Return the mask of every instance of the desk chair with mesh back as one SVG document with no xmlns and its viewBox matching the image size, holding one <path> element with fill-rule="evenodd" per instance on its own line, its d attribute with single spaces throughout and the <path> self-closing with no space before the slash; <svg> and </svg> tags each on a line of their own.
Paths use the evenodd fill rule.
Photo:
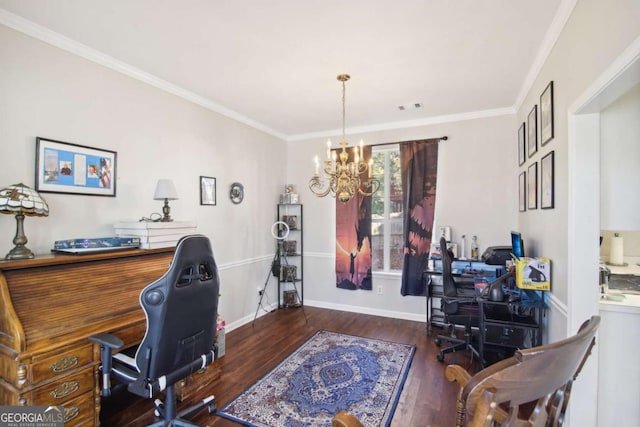
<svg viewBox="0 0 640 427">
<path fill-rule="evenodd" d="M 478 351 L 471 346 L 472 336 L 472 327 L 479 327 L 479 309 L 476 292 L 471 281 L 456 281 L 452 272 L 453 255 L 447 248 L 446 239 L 440 238 L 440 244 L 442 259 L 442 269 L 443 295 L 441 302 L 441 308 L 444 315 L 445 323 L 451 325 L 451 335 L 438 335 L 434 341 L 439 347 L 444 340 L 454 344 L 442 349 L 437 355 L 437 360 L 443 362 L 445 354 L 457 351 L 469 349 L 474 355 L 479 356 Z M 462 338 L 458 338 L 455 334 L 455 326 L 464 326 L 464 334 Z"/>
<path fill-rule="evenodd" d="M 101 396 L 111 395 L 110 374 L 122 384 L 126 384 L 129 391 L 143 397 L 151 398 L 166 389 L 166 402 L 155 401 L 156 412 L 164 418 L 152 426 L 196 426 L 180 418 L 190 415 L 208 405 L 210 413 L 215 411 L 213 396 L 206 397 L 196 405 L 176 413 L 175 383 L 208 366 L 214 361 L 216 353 L 216 324 L 219 290 L 219 278 L 209 239 L 201 235 L 190 235 L 180 239 L 168 271 L 160 278 L 145 287 L 140 294 L 140 303 L 146 315 L 147 329 L 141 344 L 134 348 L 112 355 L 112 351 L 122 347 L 123 341 L 111 334 L 97 334 L 88 339 L 101 345 L 103 384 Z"/>
</svg>

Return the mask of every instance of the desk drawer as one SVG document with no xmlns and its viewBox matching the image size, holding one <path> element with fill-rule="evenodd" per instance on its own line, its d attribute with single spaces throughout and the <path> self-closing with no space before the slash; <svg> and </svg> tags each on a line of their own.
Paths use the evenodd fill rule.
<svg viewBox="0 0 640 427">
<path fill-rule="evenodd" d="M 96 415 L 95 411 L 94 396 L 92 392 L 90 392 L 76 398 L 68 402 L 63 405 L 64 409 L 65 419 L 64 426 L 67 427 L 90 426 L 95 425 Z"/>
<path fill-rule="evenodd" d="M 75 374 L 63 377 L 58 380 L 46 385 L 34 389 L 31 394 L 30 404 L 34 406 L 47 405 L 60 405 L 69 400 L 94 389 L 94 377 L 92 368 L 87 368 Z"/>
<path fill-rule="evenodd" d="M 93 362 L 93 348 L 91 343 L 87 341 L 86 343 L 78 346 L 72 347 L 62 352 L 57 353 L 55 357 L 51 357 L 40 361 L 34 361 L 31 367 L 31 384 L 34 385 L 64 374 L 80 367 L 84 366 Z"/>
</svg>

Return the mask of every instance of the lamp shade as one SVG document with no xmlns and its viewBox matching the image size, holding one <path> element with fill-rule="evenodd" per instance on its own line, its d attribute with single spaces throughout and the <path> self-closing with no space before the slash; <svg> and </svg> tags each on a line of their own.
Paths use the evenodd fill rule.
<svg viewBox="0 0 640 427">
<path fill-rule="evenodd" d="M 49 216 L 49 207 L 45 201 L 38 192 L 22 183 L 19 183 L 0 189 L 0 212 L 7 214 L 22 214 L 26 216 Z"/>
<path fill-rule="evenodd" d="M 154 200 L 165 200 L 163 199 L 172 200 L 178 200 L 178 195 L 176 189 L 172 180 L 168 179 L 159 179 L 156 187 L 154 196 Z"/>
</svg>

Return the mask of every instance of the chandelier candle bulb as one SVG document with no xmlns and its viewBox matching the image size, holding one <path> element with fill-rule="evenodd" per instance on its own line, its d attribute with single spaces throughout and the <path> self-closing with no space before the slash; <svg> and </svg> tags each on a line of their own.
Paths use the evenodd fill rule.
<svg viewBox="0 0 640 427">
<path fill-rule="evenodd" d="M 314 158 L 315 168 L 315 175 L 319 175 L 319 160 L 317 154 Z"/>
<path fill-rule="evenodd" d="M 329 138 L 327 141 L 327 159 L 330 160 L 331 158 L 331 142 Z"/>
</svg>

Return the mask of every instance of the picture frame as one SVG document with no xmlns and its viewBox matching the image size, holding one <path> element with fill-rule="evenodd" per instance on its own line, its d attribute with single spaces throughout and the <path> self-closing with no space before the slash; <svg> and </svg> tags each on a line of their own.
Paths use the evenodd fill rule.
<svg viewBox="0 0 640 427">
<path fill-rule="evenodd" d="M 540 141 L 542 147 L 554 138 L 554 104 L 553 81 L 550 81 L 540 97 Z"/>
<path fill-rule="evenodd" d="M 526 143 L 526 124 L 527 123 L 523 122 L 520 127 L 518 131 L 518 165 L 521 166 L 525 163 L 526 159 L 526 152 L 527 148 Z"/>
<path fill-rule="evenodd" d="M 37 192 L 115 197 L 118 174 L 117 165 L 117 153 L 113 151 L 45 138 L 36 137 L 36 145 L 35 188 Z"/>
<path fill-rule="evenodd" d="M 536 153 L 538 149 L 537 140 L 537 105 L 534 105 L 527 118 L 527 131 L 528 153 L 528 157 L 532 157 Z"/>
<path fill-rule="evenodd" d="M 526 175 L 526 171 L 524 171 L 520 173 L 519 178 L 519 211 L 521 212 L 525 212 L 526 210 Z"/>
<path fill-rule="evenodd" d="M 540 162 L 541 166 L 541 209 L 550 209 L 554 208 L 554 150 L 543 156 Z"/>
<path fill-rule="evenodd" d="M 528 210 L 532 210 L 537 209 L 537 191 L 538 163 L 536 162 L 529 166 L 527 176 L 527 206 Z"/>
<path fill-rule="evenodd" d="M 200 176 L 200 205 L 216 206 L 216 178 L 212 177 L 204 176 Z"/>
</svg>

